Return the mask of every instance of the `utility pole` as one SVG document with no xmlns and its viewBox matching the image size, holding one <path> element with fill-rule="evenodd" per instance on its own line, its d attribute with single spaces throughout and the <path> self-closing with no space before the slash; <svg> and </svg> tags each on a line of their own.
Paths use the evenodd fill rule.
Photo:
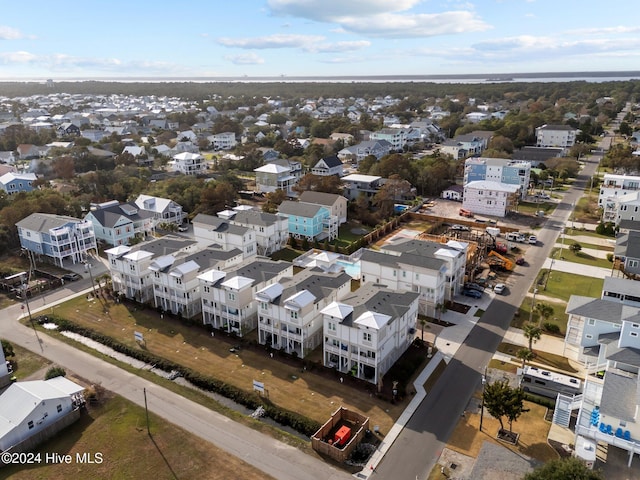
<svg viewBox="0 0 640 480">
<path fill-rule="evenodd" d="M 535 297 L 538 292 L 538 288 L 534 288 L 533 295 L 530 312 L 529 319 L 529 323 L 533 322 L 532 321 L 533 309 L 534 311 L 535 305 Z"/>
<path fill-rule="evenodd" d="M 484 399 L 485 391 L 487 380 L 487 368 L 485 365 L 484 373 L 482 376 L 482 386 L 481 411 L 479 427 L 479 431 L 482 431 L 483 420 L 484 406 Z"/>
</svg>

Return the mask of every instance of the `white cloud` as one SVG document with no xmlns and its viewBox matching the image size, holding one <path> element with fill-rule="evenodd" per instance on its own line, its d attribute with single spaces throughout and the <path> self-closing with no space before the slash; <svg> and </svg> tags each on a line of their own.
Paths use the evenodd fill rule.
<svg viewBox="0 0 640 480">
<path fill-rule="evenodd" d="M 235 64 L 241 65 L 264 64 L 264 59 L 253 53 L 247 53 L 243 54 L 231 56 L 226 56 L 225 58 Z"/>
<path fill-rule="evenodd" d="M 0 26 L 0 40 L 15 40 L 19 39 L 24 38 L 24 35 L 18 30 L 14 28 L 6 26 Z"/>
<path fill-rule="evenodd" d="M 248 38 L 242 38 L 234 39 L 226 37 L 218 39 L 218 43 L 225 46 L 249 49 L 287 48 L 301 48 L 307 45 L 317 43 L 326 39 L 321 36 L 295 35 L 281 34 L 275 34 L 267 36 Z"/>
<path fill-rule="evenodd" d="M 342 42 L 329 43 L 325 44 L 309 45 L 305 46 L 304 48 L 306 51 L 318 53 L 343 52 L 356 50 L 368 47 L 372 44 L 368 41 L 340 41 Z"/>
<path fill-rule="evenodd" d="M 488 30 L 490 26 L 479 18 L 473 10 L 473 6 L 465 4 L 456 10 L 438 13 L 414 13 L 407 11 L 420 4 L 421 0 L 397 0 L 392 2 L 388 0 L 269 0 L 268 4 L 274 14 L 299 17 L 315 21 L 338 24 L 343 30 L 373 37 L 396 38 L 428 37 L 456 33 L 464 33 Z"/>
<path fill-rule="evenodd" d="M 15 52 L 0 52 L 0 61 L 5 64 L 19 64 L 32 63 L 37 60 L 37 56 L 28 52 L 24 51 L 19 51 Z"/>
<path fill-rule="evenodd" d="M 268 0 L 267 4 L 273 13 L 280 15 L 299 17 L 321 22 L 335 22 L 337 18 L 348 17 L 360 17 L 385 13 L 406 11 L 419 4 L 422 0 L 396 0 L 392 1 L 386 0 Z"/>
</svg>

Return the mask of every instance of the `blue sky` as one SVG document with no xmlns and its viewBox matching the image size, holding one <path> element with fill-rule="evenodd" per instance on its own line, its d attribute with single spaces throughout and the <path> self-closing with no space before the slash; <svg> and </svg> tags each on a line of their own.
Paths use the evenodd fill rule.
<svg viewBox="0 0 640 480">
<path fill-rule="evenodd" d="M 442 0 L 187 0 L 183 2 L 121 0 L 67 3 L 36 0 L 0 1 L 0 80 L 53 78 L 57 79 L 261 76 L 406 75 L 640 70 L 640 31 L 632 2 L 625 0 L 477 0 L 473 2 Z"/>
</svg>

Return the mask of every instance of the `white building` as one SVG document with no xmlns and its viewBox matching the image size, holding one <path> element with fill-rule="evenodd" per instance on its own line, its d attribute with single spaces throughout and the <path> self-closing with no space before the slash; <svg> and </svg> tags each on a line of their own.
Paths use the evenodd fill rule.
<svg viewBox="0 0 640 480">
<path fill-rule="evenodd" d="M 611 174 L 606 173 L 599 190 L 598 203 L 599 207 L 603 208 L 605 221 L 615 221 L 618 213 L 618 204 L 629 196 L 634 199 L 638 199 L 638 192 L 640 189 L 640 176 Z"/>
<path fill-rule="evenodd" d="M 134 202 L 141 210 L 147 211 L 153 213 L 156 223 L 169 223 L 182 224 L 187 214 L 183 211 L 182 206 L 169 199 L 140 194 Z"/>
<path fill-rule="evenodd" d="M 461 291 L 464 281 L 467 244 L 451 241 L 446 244 L 409 239 L 393 245 L 384 246 L 380 251 L 368 249 L 363 250 L 360 260 L 361 282 L 383 285 L 393 290 L 418 293 L 420 313 L 433 317 L 437 317 L 437 305 L 443 305 L 445 301 L 450 300 Z"/>
<path fill-rule="evenodd" d="M 208 136 L 207 139 L 212 145 L 215 150 L 229 150 L 234 148 L 237 144 L 236 136 L 234 132 L 224 132 Z"/>
<path fill-rule="evenodd" d="M 84 400 L 82 394 L 84 388 L 63 377 L 56 377 L 45 381 L 29 381 L 12 383 L 0 396 L 0 451 L 6 451 L 37 435 L 47 438 L 52 436 L 67 425 L 62 419 L 75 413 L 79 419 L 77 412 L 80 405 Z M 50 430 L 49 434 L 43 433 L 46 429 Z"/>
<path fill-rule="evenodd" d="M 180 315 L 184 318 L 193 318 L 201 312 L 202 306 L 199 275 L 211 269 L 220 270 L 226 270 L 242 262 L 243 258 L 242 253 L 238 250 L 224 251 L 212 248 L 208 248 L 189 255 L 165 255 L 153 259 L 148 268 L 152 272 L 151 277 L 153 288 L 154 306 L 164 311 Z"/>
<path fill-rule="evenodd" d="M 171 254 L 185 254 L 194 253 L 200 249 L 196 241 L 176 237 L 166 236 L 161 238 L 138 244 L 133 247 L 122 245 L 104 251 L 107 256 L 109 272 L 112 280 L 112 285 L 114 292 L 141 303 L 147 303 L 153 299 L 153 285 L 151 279 L 151 271 L 149 267 L 153 259 L 159 256 Z"/>
<path fill-rule="evenodd" d="M 527 193 L 530 180 L 531 163 L 527 161 L 485 157 L 473 157 L 465 159 L 464 178 L 464 185 L 474 181 L 488 181 L 511 185 L 517 185 L 520 189 L 520 194 L 521 198 L 525 198 Z"/>
<path fill-rule="evenodd" d="M 275 262 L 265 258 L 256 258 L 245 262 L 227 271 L 222 271 L 211 269 L 199 275 L 202 304 L 203 323 L 215 329 L 219 329 L 241 336 L 255 329 L 257 325 L 257 309 L 254 297 L 256 292 L 286 277 L 293 278 L 293 263 L 281 261 Z"/>
<path fill-rule="evenodd" d="M 200 153 L 183 152 L 173 156 L 171 161 L 168 164 L 171 171 L 178 172 L 187 175 L 197 175 L 205 173 L 207 167 L 203 157 Z"/>
<path fill-rule="evenodd" d="M 257 210 L 236 207 L 231 211 L 218 212 L 219 217 L 227 220 L 230 224 L 251 229 L 255 234 L 257 253 L 259 255 L 268 256 L 286 247 L 289 235 L 288 228 L 288 220 L 286 216 L 262 212 Z"/>
<path fill-rule="evenodd" d="M 256 191 L 260 193 L 269 193 L 278 190 L 283 190 L 287 196 L 293 197 L 298 194 L 292 189 L 298 182 L 302 174 L 302 165 L 300 162 L 285 160 L 276 160 L 255 169 L 256 177 Z"/>
<path fill-rule="evenodd" d="M 323 349 L 323 364 L 328 367 L 335 367 L 339 372 L 348 373 L 376 384 L 410 346 L 413 340 L 417 321 L 419 293 L 394 291 L 374 284 L 367 284 L 341 300 L 333 302 L 322 310 L 324 338 Z"/>
<path fill-rule="evenodd" d="M 214 244 L 219 248 L 226 251 L 237 249 L 242 252 L 244 258 L 248 258 L 257 254 L 257 246 L 256 235 L 254 229 L 232 224 L 227 220 L 219 217 L 203 214 L 198 214 L 192 221 L 195 239 L 200 243 L 208 245 Z"/>
<path fill-rule="evenodd" d="M 520 187 L 516 185 L 512 185 L 489 181 L 473 181 L 465 185 L 463 199 L 463 208 L 464 208 L 476 214 L 497 216 L 498 217 L 503 217 L 509 212 L 516 208 Z"/>
<path fill-rule="evenodd" d="M 321 344 L 323 335 L 323 327 L 320 311 L 332 302 L 341 300 L 351 292 L 351 277 L 345 273 L 323 273 L 308 269 L 302 271 L 289 280 L 273 284 L 259 290 L 254 297 L 258 307 L 258 341 L 275 349 L 280 349 L 303 358 Z"/>
<path fill-rule="evenodd" d="M 400 128 L 384 128 L 378 131 L 371 132 L 370 137 L 370 141 L 376 141 L 385 140 L 391 144 L 391 150 L 402 151 L 407 142 L 407 136 L 410 129 Z"/>
<path fill-rule="evenodd" d="M 565 149 L 569 149 L 575 144 L 577 134 L 581 131 L 569 125 L 548 125 L 546 124 L 536 128 L 536 147 L 559 147 Z"/>
</svg>

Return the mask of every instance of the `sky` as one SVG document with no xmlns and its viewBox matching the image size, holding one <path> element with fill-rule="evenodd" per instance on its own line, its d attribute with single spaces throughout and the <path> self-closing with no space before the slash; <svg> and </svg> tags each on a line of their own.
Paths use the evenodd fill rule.
<svg viewBox="0 0 640 480">
<path fill-rule="evenodd" d="M 201 0 L 168 1 L 112 0 L 105 2 L 59 2 L 35 0 L 0 0 L 0 80 L 145 78 L 154 79 L 171 78 L 216 77 L 434 75 L 640 70 L 640 31 L 632 2 L 628 0 L 479 0 L 473 1 L 427 0 Z"/>
</svg>

